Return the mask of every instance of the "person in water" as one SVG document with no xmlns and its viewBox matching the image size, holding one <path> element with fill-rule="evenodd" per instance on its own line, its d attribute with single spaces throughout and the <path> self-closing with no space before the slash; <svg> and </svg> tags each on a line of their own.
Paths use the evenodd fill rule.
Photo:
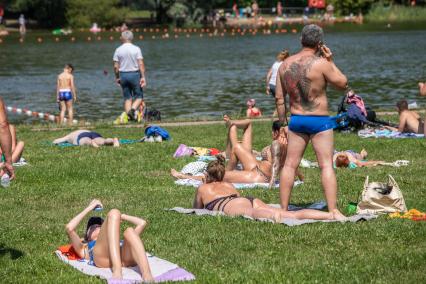
<svg viewBox="0 0 426 284">
<path fill-rule="evenodd" d="M 335 151 L 333 158 L 334 166 L 337 168 L 348 168 L 367 167 L 371 167 L 375 166 L 389 164 L 384 161 L 366 161 L 367 153 L 366 149 L 362 149 L 360 153 L 355 152 L 351 150 L 341 151 L 342 152 Z"/>
<path fill-rule="evenodd" d="M 89 261 L 89 264 L 102 268 L 112 268 L 112 279 L 122 279 L 122 267 L 132 267 L 136 265 L 139 267 L 143 281 L 153 281 L 153 279 L 143 243 L 140 238 L 140 236 L 146 227 L 147 223 L 144 219 L 124 214 L 117 209 L 113 209 L 109 211 L 105 220 L 99 217 L 91 217 L 88 221 L 83 239 L 77 234 L 76 229 L 83 219 L 96 208 L 103 207 L 102 203 L 98 200 L 94 199 L 86 208 L 72 219 L 65 227 L 67 236 L 68 236 L 72 246 L 78 256 Z M 126 221 L 135 225 L 126 229 L 123 234 L 124 239 L 121 246 L 120 237 L 120 222 Z"/>
<path fill-rule="evenodd" d="M 348 90 L 347 77 L 340 71 L 334 63 L 330 49 L 323 44 L 323 29 L 317 25 L 311 24 L 305 26 L 302 31 L 301 40 L 302 50 L 286 59 L 279 69 L 277 78 L 276 95 L 276 105 L 280 122 L 287 121 L 285 98 L 288 93 L 291 117 L 289 126 L 288 149 L 285 164 L 282 170 L 280 181 L 280 197 L 283 210 L 287 210 L 290 199 L 295 174 L 309 141 L 311 141 L 321 170 L 321 179 L 329 211 L 333 213 L 336 218 L 344 218 L 337 208 L 337 182 L 333 165 L 333 154 L 334 148 L 333 127 L 337 124 L 329 115 L 326 89 L 329 84 L 340 90 Z"/>
<path fill-rule="evenodd" d="M 413 133 L 424 134 L 424 123 L 417 112 L 408 109 L 408 104 L 406 100 L 400 100 L 396 105 L 399 115 L 399 124 L 398 128 L 387 126 L 385 127 L 393 131 L 397 131 L 403 133 Z"/>
<path fill-rule="evenodd" d="M 193 208 L 200 209 L 207 209 L 213 211 L 221 211 L 230 216 L 249 216 L 253 218 L 265 218 L 274 220 L 276 222 L 281 222 L 284 218 L 306 219 L 331 220 L 335 218 L 332 213 L 309 209 L 305 209 L 297 211 L 289 211 L 269 206 L 259 199 L 251 197 L 242 197 L 232 184 L 224 181 L 226 174 L 224 160 L 222 156 L 218 160 L 210 162 L 207 167 L 206 174 L 206 182 L 197 189 L 193 203 Z"/>
<path fill-rule="evenodd" d="M 76 102 L 77 98 L 76 89 L 75 89 L 73 72 L 75 68 L 70 64 L 66 64 L 62 73 L 58 76 L 57 83 L 57 101 L 60 105 L 60 110 L 59 123 L 63 124 L 66 110 L 68 113 L 68 124 L 72 126 L 74 114 L 73 106 L 73 102 Z"/>
<path fill-rule="evenodd" d="M 269 158 L 258 161 L 253 154 L 252 147 L 252 124 L 250 120 L 243 120 L 231 121 L 228 116 L 224 116 L 228 129 L 227 147 L 225 153 L 229 160 L 224 177 L 224 181 L 234 183 L 268 183 L 271 189 L 275 184 L 276 177 L 282 166 L 285 159 L 286 151 L 286 137 L 282 134 L 278 134 L 277 139 L 273 141 L 269 150 L 271 154 Z M 171 175 L 178 179 L 193 179 L 205 182 L 206 176 L 193 176 L 180 173 L 172 168 Z M 238 129 L 244 130 L 241 144 L 238 140 Z M 239 161 L 242 164 L 243 170 L 235 170 Z M 217 158 L 224 159 L 223 155 L 218 155 Z M 302 174 L 298 177 L 303 179 Z"/>
<path fill-rule="evenodd" d="M 110 146 L 119 147 L 120 145 L 118 138 L 103 138 L 99 133 L 87 130 L 76 130 L 63 137 L 54 140 L 52 144 L 58 144 L 66 142 L 70 143 L 77 146 L 82 146 L 86 145 L 91 146 L 97 148 L 101 146 Z"/>
<path fill-rule="evenodd" d="M 281 65 L 285 59 L 289 57 L 289 52 L 286 50 L 282 50 L 284 51 L 279 52 L 277 56 L 276 55 L 276 60 L 272 66 L 269 70 L 266 77 L 266 94 L 271 96 L 275 98 L 276 82 L 278 71 Z"/>
<path fill-rule="evenodd" d="M 9 129 L 11 136 L 11 145 L 12 163 L 14 163 L 18 162 L 21 158 L 22 154 L 24 150 L 24 145 L 25 145 L 23 141 L 18 141 L 17 139 L 15 126 L 11 124 L 9 124 Z M 4 154 L 2 150 L 0 149 L 1 160 L 1 164 L 2 166 L 6 159 Z"/>
<path fill-rule="evenodd" d="M 419 92 L 420 96 L 426 96 L 426 81 L 425 83 L 423 82 L 419 82 L 418 87 L 419 85 Z"/>
<path fill-rule="evenodd" d="M 247 118 L 252 118 L 261 117 L 262 115 L 262 114 L 259 108 L 255 107 L 256 103 L 255 99 L 249 99 L 246 104 L 247 104 L 247 108 L 246 113 Z"/>
</svg>

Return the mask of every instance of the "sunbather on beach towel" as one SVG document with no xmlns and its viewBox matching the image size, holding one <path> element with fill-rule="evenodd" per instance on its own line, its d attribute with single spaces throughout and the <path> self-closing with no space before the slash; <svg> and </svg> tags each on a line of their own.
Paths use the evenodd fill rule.
<svg viewBox="0 0 426 284">
<path fill-rule="evenodd" d="M 394 131 L 398 131 L 402 133 L 412 133 L 423 134 L 425 126 L 418 113 L 414 111 L 408 110 L 408 102 L 405 100 L 400 100 L 396 105 L 399 115 L 399 124 L 398 128 L 387 126 L 384 128 Z"/>
<path fill-rule="evenodd" d="M 110 146 L 119 147 L 120 145 L 118 138 L 104 138 L 98 133 L 93 131 L 85 130 L 76 130 L 65 136 L 54 140 L 53 143 L 56 144 L 67 142 L 77 146 L 89 145 L 97 148 L 101 146 Z"/>
<path fill-rule="evenodd" d="M 14 125 L 10 124 L 9 126 L 9 130 L 11 135 L 11 141 L 12 161 L 13 163 L 17 163 L 20 159 L 24 150 L 24 143 L 23 141 L 19 141 L 17 140 L 16 129 Z M 5 158 L 3 153 L 1 149 L 0 150 L 1 160 L 0 164 L 1 166 L 5 162 Z"/>
<path fill-rule="evenodd" d="M 334 165 L 336 168 L 343 167 L 349 168 L 364 167 L 370 167 L 379 165 L 383 165 L 387 164 L 386 162 L 382 161 L 367 161 L 365 160 L 368 154 L 366 150 L 362 149 L 360 153 L 351 150 L 341 151 L 342 152 L 335 151 L 333 158 Z"/>
<path fill-rule="evenodd" d="M 230 120 L 228 116 L 223 116 L 228 128 L 226 155 L 229 159 L 224 178 L 224 181 L 232 183 L 269 183 L 271 189 L 275 184 L 276 177 L 279 172 L 285 160 L 286 150 L 286 139 L 285 134 L 281 133 L 273 142 L 271 146 L 271 150 L 272 161 L 267 160 L 258 161 L 252 153 L 252 124 L 250 120 L 246 120 L 234 121 Z M 179 179 L 194 179 L 203 181 L 206 178 L 202 176 L 190 176 L 179 173 L 173 169 L 171 171 L 172 176 Z M 237 132 L 241 128 L 244 132 L 241 143 L 238 141 Z M 244 170 L 235 170 L 239 161 L 241 163 Z M 303 176 L 299 173 L 299 178 L 303 181 Z M 221 160 L 225 160 L 223 156 L 218 156 Z"/>
<path fill-rule="evenodd" d="M 79 257 L 86 259 L 93 265 L 102 268 L 112 268 L 113 279 L 122 279 L 122 267 L 131 267 L 137 265 L 142 273 L 141 277 L 145 281 L 152 281 L 153 279 L 146 255 L 145 249 L 143 243 L 140 238 L 140 235 L 145 229 L 147 222 L 140 218 L 123 214 L 119 210 L 115 209 L 110 210 L 105 221 L 100 217 L 91 217 L 88 221 L 86 228 L 86 232 L 83 241 L 76 231 L 77 227 L 81 222 L 85 216 L 98 207 L 102 208 L 102 203 L 98 200 L 94 199 L 84 210 L 73 218 L 66 226 L 66 232 L 73 248 Z M 123 232 L 124 240 L 121 246 L 120 237 L 120 224 L 123 220 L 136 225 L 134 228 L 129 227 Z"/>
<path fill-rule="evenodd" d="M 285 218 L 307 219 L 328 220 L 332 220 L 336 217 L 332 213 L 309 209 L 305 209 L 298 211 L 287 211 L 269 206 L 259 199 L 250 197 L 242 197 L 232 184 L 223 181 L 226 174 L 224 160 L 219 159 L 209 163 L 206 173 L 206 183 L 202 185 L 197 189 L 193 205 L 197 209 L 206 209 L 214 211 L 221 211 L 230 216 L 249 216 L 253 218 L 265 218 L 274 220 L 279 223 Z"/>
</svg>

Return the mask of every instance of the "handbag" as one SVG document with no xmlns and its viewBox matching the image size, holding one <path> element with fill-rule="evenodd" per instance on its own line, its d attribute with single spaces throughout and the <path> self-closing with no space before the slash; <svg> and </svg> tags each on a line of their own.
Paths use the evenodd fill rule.
<svg viewBox="0 0 426 284">
<path fill-rule="evenodd" d="M 388 183 L 374 182 L 369 183 L 369 177 L 367 176 L 364 184 L 364 188 L 361 196 L 361 200 L 357 206 L 357 214 L 384 214 L 398 212 L 406 212 L 407 210 L 403 196 L 401 191 L 398 185 L 392 176 L 388 175 Z"/>
</svg>

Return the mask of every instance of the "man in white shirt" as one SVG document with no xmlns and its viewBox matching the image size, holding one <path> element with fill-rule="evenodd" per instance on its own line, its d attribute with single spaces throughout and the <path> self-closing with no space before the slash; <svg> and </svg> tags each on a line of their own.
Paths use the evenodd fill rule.
<svg viewBox="0 0 426 284">
<path fill-rule="evenodd" d="M 123 44 L 115 50 L 113 58 L 114 64 L 114 71 L 116 78 L 116 82 L 122 87 L 124 100 L 124 109 L 130 120 L 136 120 L 135 112 L 140 106 L 143 101 L 143 90 L 142 88 L 146 86 L 145 69 L 142 53 L 140 48 L 132 43 L 133 37 L 133 33 L 129 30 L 122 32 L 121 37 Z"/>
</svg>

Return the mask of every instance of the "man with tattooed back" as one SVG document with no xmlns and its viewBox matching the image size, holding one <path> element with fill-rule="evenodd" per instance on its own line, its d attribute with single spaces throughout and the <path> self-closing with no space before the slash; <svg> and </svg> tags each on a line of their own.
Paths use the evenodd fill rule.
<svg viewBox="0 0 426 284">
<path fill-rule="evenodd" d="M 323 30 L 319 26 L 311 24 L 303 27 L 301 39 L 302 50 L 296 54 L 286 59 L 280 67 L 277 79 L 276 90 L 276 101 L 279 118 L 281 122 L 287 121 L 285 100 L 288 93 L 291 116 L 289 126 L 288 149 L 284 167 L 281 172 L 280 183 L 280 191 L 281 207 L 287 211 L 296 170 L 303 156 L 306 147 L 311 139 L 321 171 L 321 180 L 324 190 L 329 210 L 338 221 L 346 218 L 337 210 L 337 183 L 332 161 L 334 148 L 333 128 L 336 124 L 336 120 L 329 116 L 328 105 L 326 90 L 328 83 L 338 89 L 343 90 L 347 89 L 347 79 L 333 62 L 331 50 L 323 44 Z"/>
</svg>

